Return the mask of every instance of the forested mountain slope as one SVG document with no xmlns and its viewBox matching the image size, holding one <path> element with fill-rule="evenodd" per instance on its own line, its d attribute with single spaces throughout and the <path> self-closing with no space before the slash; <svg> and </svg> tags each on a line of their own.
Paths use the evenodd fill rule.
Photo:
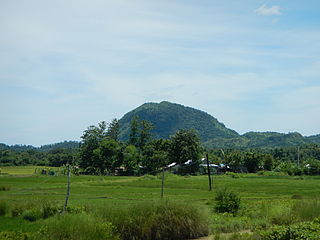
<svg viewBox="0 0 320 240">
<path fill-rule="evenodd" d="M 124 140 L 128 138 L 130 130 L 130 123 L 133 117 L 136 116 L 142 120 L 147 120 L 152 123 L 154 127 L 152 131 L 154 138 L 168 138 L 180 129 L 193 129 L 197 130 L 202 141 L 207 141 L 216 138 L 232 138 L 240 135 L 235 131 L 225 127 L 226 126 L 218 121 L 218 120 L 207 113 L 190 107 L 164 101 L 160 103 L 146 103 L 124 115 L 120 120 L 120 139 Z"/>
</svg>

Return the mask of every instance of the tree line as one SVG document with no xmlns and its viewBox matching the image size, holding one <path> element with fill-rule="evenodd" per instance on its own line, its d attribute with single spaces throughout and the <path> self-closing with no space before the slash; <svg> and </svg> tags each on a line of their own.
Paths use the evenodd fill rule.
<svg viewBox="0 0 320 240">
<path fill-rule="evenodd" d="M 153 139 L 151 132 L 153 127 L 151 123 L 145 120 L 139 120 L 138 117 L 134 117 L 131 122 L 130 127 L 130 132 L 128 141 L 121 141 L 118 139 L 119 135 L 119 122 L 116 118 L 109 124 L 102 122 L 95 126 L 91 126 L 86 130 L 82 136 L 79 166 L 88 174 L 108 174 L 118 172 L 122 174 L 131 175 L 153 172 L 173 162 L 181 164 L 189 160 L 197 161 L 202 153 L 201 143 L 198 134 L 193 130 L 179 130 L 169 139 Z"/>
<path fill-rule="evenodd" d="M 23 146 L 13 149 L 3 144 L 0 147 L 0 166 L 13 165 L 24 165 L 61 166 L 72 163 L 80 167 L 83 174 L 117 174 L 134 175 L 155 172 L 172 163 L 176 163 L 182 165 L 190 159 L 194 164 L 183 173 L 195 174 L 199 172 L 200 159 L 208 152 L 211 163 L 220 164 L 222 171 L 244 172 L 255 173 L 261 171 L 270 171 L 283 172 L 290 175 L 300 175 L 304 174 L 315 175 L 320 174 L 320 144 L 308 144 L 295 147 L 239 149 L 227 148 L 215 148 L 207 149 L 202 146 L 198 133 L 194 130 L 179 130 L 168 139 L 155 139 L 152 135 L 153 126 L 150 122 L 134 117 L 130 124 L 129 140 L 124 141 L 119 140 L 119 121 L 115 118 L 109 123 L 102 121 L 97 126 L 93 125 L 88 127 L 82 134 L 80 146 L 74 147 L 77 142 L 64 142 L 64 144 L 50 145 L 46 146 L 47 150 L 25 147 L 26 150 L 21 150 Z M 61 148 L 57 146 L 67 146 L 70 148 Z"/>
</svg>

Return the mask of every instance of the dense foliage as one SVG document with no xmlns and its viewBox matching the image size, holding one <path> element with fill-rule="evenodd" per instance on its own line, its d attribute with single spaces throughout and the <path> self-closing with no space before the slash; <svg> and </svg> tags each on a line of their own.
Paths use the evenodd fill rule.
<svg viewBox="0 0 320 240">
<path fill-rule="evenodd" d="M 162 138 L 167 139 L 181 129 L 193 129 L 197 130 L 202 141 L 206 141 L 212 138 L 222 137 L 227 138 L 239 136 L 234 130 L 232 130 L 227 128 L 215 118 L 205 112 L 192 108 L 181 105 L 168 102 L 162 102 L 160 103 L 146 103 L 123 116 L 120 120 L 120 139 L 125 140 L 129 138 L 130 132 L 130 125 L 133 118 L 137 116 L 142 120 L 148 120 L 154 127 L 152 131 L 155 138 Z"/>
<path fill-rule="evenodd" d="M 135 116 L 130 125 L 130 136 L 128 142 L 117 141 L 117 136 L 110 137 L 110 132 L 112 132 L 113 124 L 106 125 L 103 121 L 97 126 L 90 126 L 84 133 L 82 137 L 82 143 L 80 151 L 80 167 L 84 169 L 84 173 L 91 174 L 124 174 L 129 175 L 145 173 L 154 173 L 164 167 L 173 162 L 181 164 L 189 160 L 197 161 L 202 150 L 199 138 L 196 132 L 192 130 L 179 130 L 170 140 L 158 139 L 153 139 L 151 134 L 152 124 L 145 120 L 140 120 Z"/>
<path fill-rule="evenodd" d="M 223 189 L 219 191 L 218 191 L 215 197 L 216 205 L 215 204 L 215 209 L 217 212 L 224 213 L 231 213 L 235 216 L 237 213 L 240 207 L 241 198 L 235 193 L 226 188 Z"/>
</svg>

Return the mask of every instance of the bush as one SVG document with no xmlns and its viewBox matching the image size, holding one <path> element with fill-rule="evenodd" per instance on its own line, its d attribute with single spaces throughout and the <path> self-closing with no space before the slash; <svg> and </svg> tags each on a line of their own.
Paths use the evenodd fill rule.
<svg viewBox="0 0 320 240">
<path fill-rule="evenodd" d="M 2 201 L 0 201 L 0 216 L 3 216 L 7 214 L 9 210 L 8 204 L 6 202 Z"/>
<path fill-rule="evenodd" d="M 59 212 L 61 211 L 61 207 L 60 209 L 59 206 L 55 205 L 50 202 L 44 202 L 42 205 L 42 218 L 46 219 L 47 218 L 55 215 Z"/>
<path fill-rule="evenodd" d="M 156 240 L 173 240 L 197 238 L 208 234 L 208 218 L 207 211 L 204 209 L 193 205 L 179 202 L 160 201 L 162 202 L 146 202 L 123 208 L 113 208 L 104 207 L 97 210 L 97 214 L 107 221 L 109 221 L 113 223 L 119 231 L 122 239 L 131 240 L 139 239 L 140 240 L 147 240 L 151 239 Z"/>
<path fill-rule="evenodd" d="M 34 200 L 32 201 L 18 202 L 12 205 L 11 209 L 11 213 L 12 217 L 17 217 L 21 216 L 25 219 L 31 221 L 35 221 L 41 218 L 47 218 L 52 216 L 58 213 L 59 211 L 60 213 L 62 209 L 63 208 L 51 201 L 46 201 Z"/>
<path fill-rule="evenodd" d="M 305 222 L 287 226 L 276 226 L 266 231 L 261 231 L 260 234 L 260 238 L 264 240 L 319 240 L 320 232 L 320 226 L 319 222 L 316 220 L 312 222 Z"/>
<path fill-rule="evenodd" d="M 218 191 L 216 196 L 215 198 L 216 202 L 215 211 L 221 213 L 223 213 L 228 212 L 226 213 L 231 213 L 235 216 L 237 213 L 240 207 L 241 198 L 235 193 L 231 191 L 226 188 L 225 188 L 222 190 Z"/>
<path fill-rule="evenodd" d="M 0 191 L 8 191 L 12 188 L 9 186 L 4 185 L 0 186 Z"/>
<path fill-rule="evenodd" d="M 58 215 L 48 219 L 44 223 L 44 225 L 36 235 L 34 239 L 43 240 L 41 239 L 56 240 L 56 239 L 63 240 L 86 240 L 90 239 L 109 240 L 120 240 L 119 236 L 115 232 L 116 230 L 110 222 L 102 222 L 95 218 L 86 214 L 65 214 L 63 215 Z"/>
<path fill-rule="evenodd" d="M 31 235 L 30 233 L 26 233 L 16 232 L 7 231 L 5 232 L 0 232 L 0 239 L 3 240 L 25 240 L 30 239 Z"/>
<path fill-rule="evenodd" d="M 294 196 L 293 194 L 291 198 L 294 199 L 303 199 L 303 196 L 299 194 L 294 194 Z"/>
<path fill-rule="evenodd" d="M 22 201 L 16 202 L 12 204 L 11 205 L 11 213 L 12 217 L 18 217 L 22 216 L 23 213 L 27 210 L 29 210 L 39 208 L 39 205 L 43 204 L 39 201 L 41 200 L 34 199 L 36 200 L 26 201 Z"/>
<path fill-rule="evenodd" d="M 31 209 L 29 210 L 25 210 L 22 214 L 23 219 L 27 220 L 32 222 L 37 220 L 41 218 L 42 218 L 42 214 L 40 210 L 38 209 Z"/>
</svg>

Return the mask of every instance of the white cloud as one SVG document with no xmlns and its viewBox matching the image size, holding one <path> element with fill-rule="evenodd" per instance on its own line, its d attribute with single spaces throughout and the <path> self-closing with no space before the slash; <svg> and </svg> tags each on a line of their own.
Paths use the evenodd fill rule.
<svg viewBox="0 0 320 240">
<path fill-rule="evenodd" d="M 275 5 L 271 7 L 269 7 L 265 4 L 261 6 L 257 9 L 255 11 L 257 14 L 265 16 L 282 15 L 281 11 L 279 6 Z"/>
</svg>

